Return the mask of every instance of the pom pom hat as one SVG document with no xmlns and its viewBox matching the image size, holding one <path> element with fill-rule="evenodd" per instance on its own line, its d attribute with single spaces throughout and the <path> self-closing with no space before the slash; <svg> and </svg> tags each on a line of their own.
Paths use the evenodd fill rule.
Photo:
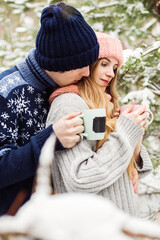
<svg viewBox="0 0 160 240">
<path fill-rule="evenodd" d="M 96 32 L 96 34 L 99 44 L 100 48 L 99 50 L 99 54 L 98 58 L 112 57 L 116 59 L 117 59 L 118 63 L 118 68 L 122 65 L 123 61 L 123 51 L 122 46 L 120 40 L 117 39 L 108 35 L 109 34 L 98 32 Z"/>
<path fill-rule="evenodd" d="M 53 4 L 43 10 L 41 16 L 41 26 L 37 35 L 36 42 L 36 49 L 35 56 L 37 61 L 41 68 L 50 71 L 67 71 L 75 69 L 82 68 L 91 64 L 97 60 L 99 51 L 99 45 L 97 41 L 96 35 L 92 28 L 88 25 L 79 11 L 73 7 L 61 2 L 57 4 L 58 5 Z"/>
</svg>

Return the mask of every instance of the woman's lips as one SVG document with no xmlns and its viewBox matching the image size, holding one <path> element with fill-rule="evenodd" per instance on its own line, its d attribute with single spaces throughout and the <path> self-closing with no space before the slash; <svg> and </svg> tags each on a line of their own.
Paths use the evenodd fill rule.
<svg viewBox="0 0 160 240">
<path fill-rule="evenodd" d="M 108 80 L 102 79 L 100 80 L 102 81 L 106 84 L 110 83 L 109 82 Z"/>
</svg>

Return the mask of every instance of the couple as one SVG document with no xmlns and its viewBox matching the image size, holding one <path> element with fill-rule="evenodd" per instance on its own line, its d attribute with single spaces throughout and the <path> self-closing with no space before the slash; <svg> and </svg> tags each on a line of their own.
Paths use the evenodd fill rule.
<svg viewBox="0 0 160 240">
<path fill-rule="evenodd" d="M 41 16 L 41 26 L 36 39 L 36 48 L 30 51 L 26 59 L 18 64 L 13 68 L 6 71 L 0 74 L 1 123 L 0 140 L 1 138 L 0 155 L 0 215 L 5 214 L 8 210 L 18 193 L 23 189 L 27 192 L 27 200 L 29 199 L 41 149 L 48 136 L 53 132 L 57 136 L 56 151 L 56 161 L 53 171 L 54 184 L 55 188 L 58 192 L 72 191 L 86 191 L 103 195 L 113 200 L 119 207 L 132 213 L 134 212 L 132 200 L 129 199 L 129 207 L 127 197 L 131 197 L 133 193 L 133 187 L 126 171 L 135 149 L 136 168 L 143 174 L 152 168 L 145 148 L 141 147 L 141 157 L 140 154 L 141 138 L 143 134 L 143 127 L 146 118 L 145 114 L 141 114 L 145 109 L 137 110 L 136 115 L 130 112 L 133 107 L 132 105 L 117 119 L 112 115 L 118 105 L 115 90 L 116 79 L 115 77 L 117 69 L 121 64 L 121 49 L 116 50 L 114 55 L 107 55 L 107 52 L 100 51 L 105 55 L 99 55 L 99 45 L 95 33 L 76 9 L 63 3 L 59 3 L 56 5 L 52 5 L 44 9 Z M 84 130 L 81 118 L 75 118 L 83 110 L 89 107 L 93 108 L 102 107 L 107 107 L 107 113 L 106 140 L 97 143 L 84 140 L 79 143 L 80 139 L 79 134 Z M 47 126 L 45 129 L 45 123 L 49 109 L 48 98 L 54 89 L 77 83 L 75 93 L 60 94 L 58 89 L 56 93 L 58 97 L 51 96 L 52 105 L 47 121 Z M 104 78 L 103 81 L 97 79 L 107 66 L 109 73 L 109 77 Z M 121 196 L 115 192 L 118 187 L 121 192 Z M 107 57 L 107 59 L 101 59 L 95 62 L 99 56 L 99 58 Z M 110 49 L 113 54 L 112 48 L 108 47 L 107 51 Z M 73 157 L 74 153 L 79 158 Z M 88 66 L 91 65 L 91 73 Z M 83 81 L 78 81 L 83 77 Z M 72 91 L 70 88 L 66 91 Z M 92 77 L 92 70 L 94 73 Z"/>
<path fill-rule="evenodd" d="M 109 199 L 113 202 L 120 208 L 133 215 L 137 215 L 136 206 L 136 197 L 138 180 L 137 176 L 142 177 L 149 173 L 152 169 L 152 165 L 146 149 L 142 144 L 142 138 L 145 128 L 147 115 L 144 111 L 144 107 L 131 113 L 134 104 L 130 104 L 128 108 L 120 115 L 118 105 L 118 99 L 116 91 L 117 71 L 123 61 L 122 47 L 120 41 L 104 33 L 97 32 L 96 34 L 100 46 L 98 59 L 90 67 L 90 73 L 88 77 L 84 77 L 76 84 L 57 89 L 51 95 L 49 100 L 51 105 L 46 124 L 48 127 L 52 122 L 53 124 L 63 116 L 71 111 L 83 111 L 91 108 L 105 108 L 107 115 L 106 127 L 105 132 L 105 136 L 103 140 L 95 141 L 91 141 L 84 139 L 72 148 L 61 151 L 56 151 L 52 169 L 53 182 L 55 191 L 59 193 L 68 192 L 85 192 L 98 194 Z"/>
</svg>

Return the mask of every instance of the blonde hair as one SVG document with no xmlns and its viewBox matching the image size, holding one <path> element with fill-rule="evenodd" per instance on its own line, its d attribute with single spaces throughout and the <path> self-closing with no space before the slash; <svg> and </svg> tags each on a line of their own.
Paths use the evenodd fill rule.
<svg viewBox="0 0 160 240">
<path fill-rule="evenodd" d="M 109 133 L 114 131 L 115 129 L 116 123 L 116 119 L 113 115 L 114 111 L 115 112 L 119 105 L 118 100 L 118 95 L 116 90 L 117 80 L 117 71 L 115 72 L 115 76 L 111 81 L 109 85 L 106 89 L 106 93 L 109 93 L 112 97 L 111 101 L 110 102 L 105 93 L 104 95 L 104 91 L 94 80 L 93 75 L 99 64 L 101 59 L 98 59 L 97 61 L 90 66 L 90 75 L 89 77 L 85 77 L 80 81 L 78 83 L 78 87 L 80 96 L 84 99 L 86 103 L 91 109 L 96 108 L 105 108 L 106 110 L 106 126 L 104 139 L 100 140 L 97 141 L 96 151 L 97 150 L 104 144 L 104 142 L 107 140 Z M 134 159 L 133 156 L 127 169 L 127 170 L 129 177 L 132 178 L 134 166 Z"/>
</svg>

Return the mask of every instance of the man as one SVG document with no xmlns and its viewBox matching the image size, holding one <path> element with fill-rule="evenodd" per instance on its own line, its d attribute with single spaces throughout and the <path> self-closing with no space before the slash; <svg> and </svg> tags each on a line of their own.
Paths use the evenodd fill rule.
<svg viewBox="0 0 160 240">
<path fill-rule="evenodd" d="M 83 131 L 82 120 L 74 117 L 80 113 L 74 113 L 66 116 L 53 125 L 45 129 L 45 122 L 49 108 L 48 99 L 50 94 L 54 88 L 71 84 L 77 82 L 84 76 L 89 76 L 89 65 L 93 63 L 98 57 L 99 47 L 95 33 L 92 29 L 86 22 L 78 10 L 61 2 L 56 5 L 52 5 L 44 9 L 41 16 L 41 26 L 37 35 L 36 42 L 36 48 L 31 50 L 26 59 L 18 64 L 14 67 L 0 74 L 0 103 L 1 101 L 0 116 L 1 121 L 0 130 L 0 215 L 7 213 L 15 198 L 19 192 L 23 189 L 27 191 L 27 196 L 26 201 L 30 197 L 34 178 L 38 163 L 39 155 L 44 143 L 50 134 L 54 132 L 58 138 L 56 146 L 56 150 L 72 147 L 80 140 L 79 133 Z M 64 79 L 70 79 L 68 82 Z"/>
</svg>

